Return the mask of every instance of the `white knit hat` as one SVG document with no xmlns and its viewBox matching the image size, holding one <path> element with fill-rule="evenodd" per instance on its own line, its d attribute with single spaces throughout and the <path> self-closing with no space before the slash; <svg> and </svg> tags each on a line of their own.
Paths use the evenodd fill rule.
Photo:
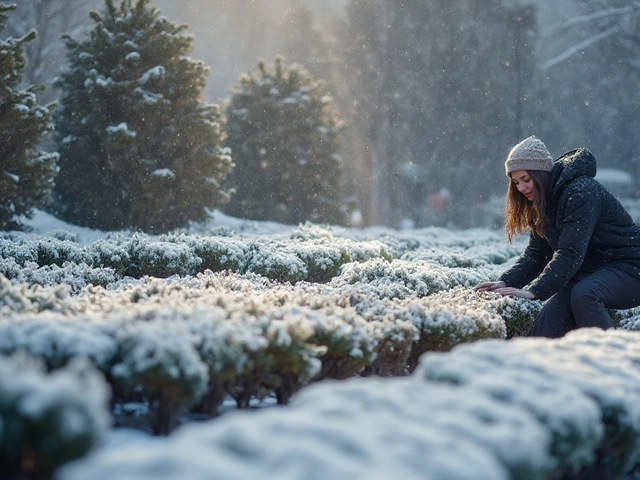
<svg viewBox="0 0 640 480">
<path fill-rule="evenodd" d="M 505 163 L 506 176 L 509 176 L 512 172 L 520 170 L 533 170 L 550 172 L 554 164 L 553 158 L 544 143 L 532 135 L 519 143 L 512 148 Z"/>
</svg>

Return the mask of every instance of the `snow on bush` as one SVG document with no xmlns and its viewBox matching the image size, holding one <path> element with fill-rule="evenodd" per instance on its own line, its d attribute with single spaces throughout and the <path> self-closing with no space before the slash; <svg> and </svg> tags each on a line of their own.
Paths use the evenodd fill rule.
<svg viewBox="0 0 640 480">
<path fill-rule="evenodd" d="M 25 315 L 13 320 L 3 319 L 0 323 L 0 353 L 9 354 L 20 351 L 27 351 L 32 357 L 40 359 L 49 371 L 64 367 L 74 359 L 79 357 L 89 361 L 102 372 L 109 372 L 112 363 L 117 353 L 117 343 L 107 326 L 83 317 L 66 318 L 55 315 Z"/>
<path fill-rule="evenodd" d="M 173 243 L 183 243 L 192 249 L 197 257 L 201 258 L 201 263 L 199 267 L 202 271 L 208 270 L 216 272 L 224 270 L 228 270 L 236 272 L 241 272 L 246 270 L 247 246 L 239 236 L 230 234 L 224 235 L 211 235 L 205 236 L 180 234 L 166 236 L 166 241 Z"/>
<path fill-rule="evenodd" d="M 556 464 L 549 453 L 551 438 L 548 432 L 533 415 L 516 405 L 505 404 L 484 393 L 451 386 L 445 384 L 424 382 L 418 376 L 384 381 L 374 378 L 356 379 L 340 384 L 334 383 L 308 389 L 293 399 L 292 407 L 305 409 L 309 416 L 329 417 L 341 416 L 348 418 L 368 415 L 374 423 L 377 415 L 386 413 L 394 415 L 398 422 L 418 425 L 426 429 L 444 427 L 449 432 L 474 441 L 484 446 L 501 461 L 514 479 L 524 480 L 546 478 Z"/>
<path fill-rule="evenodd" d="M 193 480 L 216 478 L 235 479 L 341 479 L 364 478 L 371 479 L 400 478 L 404 479 L 507 480 L 509 476 L 506 469 L 492 452 L 475 441 L 445 427 L 433 424 L 428 427 L 409 418 L 403 419 L 394 408 L 384 408 L 384 401 L 372 396 L 371 400 L 354 398 L 345 402 L 353 401 L 364 408 L 345 408 L 344 400 L 332 408 L 324 409 L 293 405 L 284 409 L 270 409 L 242 414 L 229 414 L 211 423 L 183 427 L 162 444 L 138 443 L 125 449 L 115 448 L 98 454 L 61 471 L 58 480 L 135 478 L 139 480 L 185 478 Z M 325 398 L 329 408 L 334 397 L 323 383 L 315 393 Z M 386 391 L 385 384 L 379 383 L 374 388 Z"/>
<path fill-rule="evenodd" d="M 640 350 L 637 346 L 640 338 L 638 333 L 611 330 L 579 329 L 558 340 L 536 339 L 515 339 L 505 343 L 492 341 L 458 346 L 447 357 L 432 352 L 422 357 L 416 375 L 426 379 L 472 386 L 505 402 L 521 404 L 543 421 L 554 435 L 553 453 L 557 460 L 559 473 L 568 474 L 579 472 L 580 468 L 594 463 L 602 478 L 613 478 L 625 473 L 640 460 Z"/>
<path fill-rule="evenodd" d="M 11 259 L 0 259 L 0 275 L 4 275 L 12 281 L 26 283 L 32 285 L 54 286 L 65 285 L 69 286 L 74 293 L 78 293 L 88 285 L 107 285 L 116 281 L 117 277 L 112 269 L 108 268 L 94 268 L 84 263 L 78 264 L 65 262 L 62 267 L 55 265 L 39 267 L 35 262 L 27 262 L 22 268 L 16 268 Z"/>
<path fill-rule="evenodd" d="M 91 262 L 89 255 L 76 242 L 63 237 L 62 239 L 47 235 L 45 236 L 35 236 L 19 232 L 6 233 L 0 234 L 0 253 L 2 257 L 13 257 L 16 262 L 21 265 L 28 261 L 37 263 L 40 266 L 56 265 L 61 266 L 66 262 L 70 262 L 78 264 Z M 57 237 L 61 237 L 60 232 L 53 232 Z"/>
<path fill-rule="evenodd" d="M 234 386 L 242 374 L 247 375 L 254 369 L 254 362 L 253 358 L 266 349 L 269 343 L 255 323 L 242 321 L 229 321 L 223 308 L 217 309 L 199 309 L 192 315 L 188 315 L 186 319 L 188 327 L 197 339 L 196 346 L 201 357 L 209 369 L 209 376 L 207 390 L 194 409 L 198 413 L 214 416 L 226 397 L 234 390 Z"/>
<path fill-rule="evenodd" d="M 450 290 L 438 293 L 428 297 L 429 304 L 450 304 L 461 306 L 468 306 L 472 308 L 480 308 L 498 316 L 504 321 L 506 329 L 506 337 L 510 338 L 528 335 L 543 304 L 539 301 L 531 301 L 518 297 L 507 297 L 491 292 L 477 292 L 467 288 L 455 287 Z"/>
<path fill-rule="evenodd" d="M 155 434 L 168 434 L 176 426 L 178 416 L 188 407 L 201 399 L 207 389 L 208 377 L 208 368 L 199 355 L 196 348 L 196 340 L 183 322 L 176 322 L 168 318 L 133 322 L 123 322 L 115 332 L 115 338 L 118 345 L 117 360 L 111 370 L 116 386 L 123 385 L 131 392 L 138 388 L 148 401 L 154 417 L 152 423 Z"/>
<path fill-rule="evenodd" d="M 10 280 L 0 273 L 0 313 L 3 318 L 7 318 L 11 315 L 16 314 L 33 312 L 35 313 L 48 310 L 55 311 L 63 311 L 66 307 L 64 300 L 70 296 L 71 288 L 65 284 L 59 284 L 54 287 L 49 288 L 45 288 L 40 285 L 30 285 L 26 283 L 18 283 L 14 284 Z"/>
<path fill-rule="evenodd" d="M 376 241 L 355 241 L 345 238 L 334 237 L 330 231 L 312 225 L 301 226 L 289 234 L 275 234 L 263 236 L 242 236 L 224 231 L 207 236 L 176 234 L 154 237 L 139 233 L 129 234 L 125 232 L 108 236 L 85 247 L 80 246 L 57 231 L 45 236 L 37 236 L 13 233 L 0 236 L 0 260 L 4 262 L 11 259 L 22 268 L 29 263 L 31 270 L 54 265 L 61 267 L 72 264 L 85 265 L 99 269 L 109 269 L 119 276 L 132 276 L 138 278 L 144 276 L 167 277 L 173 275 L 188 276 L 208 269 L 214 271 L 228 270 L 240 273 L 253 272 L 281 282 L 288 281 L 294 283 L 300 281 L 326 282 L 340 273 L 343 265 L 350 262 L 360 262 L 372 258 L 391 258 L 388 246 Z M 0 272 L 11 278 L 17 278 L 16 267 L 11 263 L 4 265 L 0 264 Z M 59 276 L 60 282 L 70 281 Z"/>
<path fill-rule="evenodd" d="M 61 465 L 84 456 L 100 442 L 111 422 L 107 409 L 108 390 L 101 376 L 94 370 L 78 359 L 65 368 L 48 374 L 42 365 L 25 354 L 21 353 L 11 356 L 0 356 L 0 478 L 48 478 Z"/>
<path fill-rule="evenodd" d="M 625 310 L 608 310 L 611 316 L 615 327 L 626 330 L 635 331 L 640 331 L 640 307 L 638 307 Z"/>
<path fill-rule="evenodd" d="M 422 357 L 419 368 L 412 376 L 390 379 L 374 377 L 322 382 L 309 387 L 297 394 L 287 409 L 266 409 L 252 413 L 231 412 L 218 420 L 181 427 L 163 444 L 148 441 L 102 451 L 61 470 L 58 480 L 136 478 L 208 478 L 212 475 L 227 478 L 388 478 L 514 479 L 537 480 L 556 478 L 614 478 L 625 473 L 638 461 L 638 416 L 640 397 L 638 362 L 638 333 L 624 331 L 583 329 L 558 340 L 536 339 L 494 340 L 462 345 L 447 353 L 428 353 Z"/>
<path fill-rule="evenodd" d="M 342 274 L 331 281 L 331 285 L 335 287 L 343 285 L 357 285 L 361 290 L 370 292 L 382 298 L 396 298 L 425 297 L 457 286 L 470 287 L 495 276 L 496 270 L 494 266 L 485 266 L 474 268 L 447 267 L 436 263 L 420 261 L 411 261 L 397 260 L 390 262 L 384 259 L 377 258 L 361 263 L 348 263 L 343 269 Z"/>
<path fill-rule="evenodd" d="M 184 276 L 194 274 L 198 266 L 202 263 L 202 259 L 196 256 L 192 248 L 185 244 L 157 240 L 155 241 L 149 241 L 148 237 L 139 234 L 135 234 L 132 239 L 130 247 L 130 252 L 132 263 L 129 273 L 137 278 L 143 275 L 164 278 L 173 275 L 180 275 Z"/>
</svg>

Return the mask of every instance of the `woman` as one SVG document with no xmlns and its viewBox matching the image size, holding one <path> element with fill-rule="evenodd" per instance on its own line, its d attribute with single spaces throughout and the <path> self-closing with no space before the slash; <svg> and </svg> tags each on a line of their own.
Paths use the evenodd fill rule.
<svg viewBox="0 0 640 480">
<path fill-rule="evenodd" d="M 537 317 L 531 335 L 554 338 L 562 336 L 572 329 L 584 327 L 612 328 L 613 323 L 607 309 L 627 309 L 640 305 L 640 229 L 615 197 L 594 179 L 596 172 L 596 160 L 587 149 L 578 149 L 567 153 L 555 161 L 542 141 L 532 136 L 513 147 L 505 163 L 506 173 L 510 180 L 507 194 L 506 217 L 506 231 L 509 242 L 516 235 L 528 231 L 530 235 L 529 244 L 513 266 L 500 276 L 499 281 L 479 284 L 474 289 L 530 299 L 548 300 Z"/>
</svg>

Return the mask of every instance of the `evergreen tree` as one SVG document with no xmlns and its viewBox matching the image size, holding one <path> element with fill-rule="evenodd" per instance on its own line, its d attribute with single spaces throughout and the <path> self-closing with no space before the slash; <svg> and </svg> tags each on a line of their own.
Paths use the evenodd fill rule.
<svg viewBox="0 0 640 480">
<path fill-rule="evenodd" d="M 338 152 L 340 123 L 337 112 L 332 108 L 332 100 L 324 92 L 324 84 L 316 80 L 306 71 L 295 65 L 286 68 L 282 58 L 277 57 L 272 70 L 263 61 L 259 62 L 257 73 L 243 76 L 233 91 L 226 109 L 227 145 L 231 148 L 236 166 L 231 179 L 237 192 L 225 209 L 229 214 L 245 218 L 293 223 L 306 221 L 336 223 L 344 223 L 346 208 L 342 201 L 340 188 L 341 162 Z"/>
<path fill-rule="evenodd" d="M 179 26 L 160 16 L 157 9 L 149 6 L 149 0 L 121 0 L 117 8 L 111 0 L 105 0 L 105 12 L 89 14 L 95 23 L 84 42 L 65 37 L 70 68 L 62 74 L 57 86 L 62 90 L 61 107 L 56 116 L 56 139 L 60 155 L 60 170 L 54 191 L 55 211 L 63 219 L 81 225 L 108 230 L 138 228 L 146 232 L 165 232 L 206 218 L 208 210 L 226 201 L 227 193 L 219 186 L 232 167 L 231 158 L 222 147 L 223 128 L 219 107 L 201 103 L 208 73 L 203 64 L 188 57 L 193 47 L 193 37 L 182 33 L 186 25 Z"/>
<path fill-rule="evenodd" d="M 42 91 L 42 87 L 31 86 L 24 90 L 17 89 L 23 78 L 26 63 L 23 44 L 36 38 L 36 31 L 32 32 L 18 39 L 10 38 L 0 41 L 0 228 L 5 229 L 19 227 L 19 216 L 31 217 L 34 207 L 41 205 L 53 186 L 53 180 L 56 170 L 57 154 L 39 151 L 37 147 L 45 133 L 51 129 L 51 112 L 55 105 L 40 106 L 36 102 L 36 94 Z M 7 24 L 8 12 L 16 7 L 0 3 L 0 32 L 4 31 Z"/>
</svg>

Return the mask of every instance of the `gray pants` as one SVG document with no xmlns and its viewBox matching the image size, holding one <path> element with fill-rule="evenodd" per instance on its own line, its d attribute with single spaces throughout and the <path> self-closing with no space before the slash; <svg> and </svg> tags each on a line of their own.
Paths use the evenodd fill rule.
<svg viewBox="0 0 640 480">
<path fill-rule="evenodd" d="M 530 335 L 552 338 L 561 337 L 571 330 L 586 327 L 599 327 L 605 330 L 614 326 L 607 309 L 629 309 L 640 305 L 640 279 L 617 269 L 609 268 L 603 268 L 580 279 L 575 279 L 548 300 L 538 315 Z"/>
</svg>

